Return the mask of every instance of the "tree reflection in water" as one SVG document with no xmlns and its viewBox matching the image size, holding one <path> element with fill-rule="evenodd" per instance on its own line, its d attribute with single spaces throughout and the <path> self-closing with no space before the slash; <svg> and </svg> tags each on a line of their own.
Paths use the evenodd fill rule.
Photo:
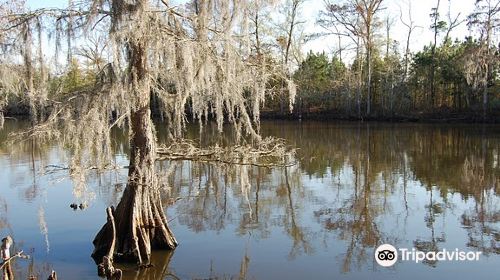
<svg viewBox="0 0 500 280">
<path fill-rule="evenodd" d="M 299 169 L 291 167 L 285 167 L 273 169 L 259 167 L 219 164 L 184 162 L 179 164 L 178 168 L 170 182 L 173 187 L 171 196 L 181 198 L 176 205 L 177 218 L 180 223 L 185 225 L 194 232 L 200 232 L 206 230 L 223 231 L 227 223 L 238 221 L 238 234 L 243 236 L 249 233 L 264 238 L 268 237 L 270 226 L 281 226 L 294 243 L 288 257 L 292 258 L 301 252 L 308 254 L 313 250 L 308 240 L 307 228 L 301 226 L 296 212 L 301 210 L 303 202 L 303 192 L 300 188 L 300 174 Z M 283 213 L 276 217 L 271 216 L 275 212 Z"/>
<path fill-rule="evenodd" d="M 242 240 L 249 236 L 254 240 L 271 239 L 278 234 L 289 244 L 284 257 L 291 262 L 303 256 L 315 256 L 323 251 L 334 252 L 340 271 L 347 272 L 358 269 L 374 268 L 373 253 L 378 244 L 390 243 L 396 246 L 415 247 L 423 251 L 433 251 L 448 248 L 450 239 L 459 239 L 463 247 L 482 251 L 484 256 L 500 254 L 500 203 L 498 194 L 500 179 L 500 129 L 492 126 L 481 127 L 460 125 L 378 124 L 356 123 L 322 123 L 262 122 L 262 134 L 285 138 L 290 145 L 297 148 L 296 158 L 289 160 L 298 162 L 296 166 L 272 168 L 182 161 L 158 163 L 158 169 L 162 175 L 165 188 L 163 198 L 177 226 L 201 235 L 208 231 L 224 233 L 235 228 L 234 234 Z M 88 173 L 88 184 L 105 205 L 116 205 L 122 191 L 123 174 L 114 171 L 104 174 Z M 0 146 L 2 152 L 12 154 L 10 161 L 35 159 L 38 167 L 60 157 L 50 152 L 54 145 L 37 143 L 34 152 L 30 144 L 19 143 L 10 147 Z M 176 257 L 159 251 L 153 255 L 153 267 L 140 272 L 132 268 L 125 273 L 128 279 L 175 279 L 175 269 L 170 267 L 170 261 Z M 232 269 L 234 278 L 252 278 L 252 266 L 258 266 L 258 261 L 251 262 L 254 244 L 251 240 L 239 254 L 239 267 Z M 37 172 L 33 177 L 33 182 L 19 191 L 25 201 L 33 201 L 44 192 Z M 226 144 L 231 142 L 231 137 L 215 136 L 208 124 L 200 141 L 201 145 Z M 116 131 L 114 146 L 118 161 L 127 152 L 126 132 Z M 9 227 L 3 212 L 8 202 L 0 203 L 0 228 Z M 203 275 L 214 279 L 228 277 L 207 269 Z M 27 170 L 15 170 L 10 164 L 13 172 L 25 177 Z M 189 130 L 193 138 L 198 137 L 198 129 Z M 439 262 L 427 262 L 426 265 L 439 266 Z M 158 140 L 165 136 L 160 128 Z M 220 263 L 213 263 L 213 267 L 225 266 Z M 41 227 L 43 235 L 47 231 Z"/>
<path fill-rule="evenodd" d="M 387 202 L 381 194 L 386 194 L 386 189 L 376 182 L 376 177 L 371 173 L 373 168 L 370 164 L 370 152 L 372 148 L 369 126 L 366 126 L 365 135 L 365 142 L 361 141 L 361 127 L 358 127 L 355 136 L 355 142 L 358 147 L 353 147 L 346 159 L 351 167 L 353 175 L 353 186 L 349 189 L 343 190 L 345 198 L 337 204 L 336 208 L 326 208 L 313 212 L 318 221 L 323 224 L 326 230 L 335 232 L 339 239 L 345 241 L 347 245 L 343 259 L 341 268 L 344 273 L 350 271 L 353 261 L 356 266 L 361 266 L 366 260 L 371 258 L 372 254 L 371 248 L 375 247 L 383 237 L 377 226 L 375 219 L 387 207 Z"/>
<path fill-rule="evenodd" d="M 156 251 L 152 254 L 149 267 L 142 269 L 138 269 L 137 266 L 118 266 L 123 272 L 123 280 L 143 280 L 174 279 L 180 279 L 175 275 L 176 274 L 169 269 L 169 265 L 174 254 L 173 250 L 167 251 Z"/>
<path fill-rule="evenodd" d="M 483 250 L 485 254 L 493 252 L 498 254 L 500 237 L 498 224 L 500 216 L 498 209 L 498 187 L 500 175 L 500 143 L 497 138 L 484 135 L 484 129 L 494 130 L 493 125 L 481 130 L 465 126 L 424 126 L 418 125 L 364 124 L 354 124 L 344 123 L 329 125 L 317 123 L 308 123 L 297 128 L 292 124 L 282 123 L 280 132 L 277 136 L 287 139 L 299 147 L 298 156 L 301 160 L 301 168 L 308 174 L 323 177 L 330 171 L 333 175 L 351 173 L 350 183 L 343 181 L 343 198 L 335 203 L 338 207 L 326 207 L 313 213 L 326 230 L 334 232 L 339 239 L 348 241 L 342 264 L 342 271 L 349 272 L 353 259 L 357 266 L 367 260 L 371 260 L 374 245 L 399 239 L 379 229 L 378 224 L 382 216 L 399 215 L 395 210 L 404 208 L 406 224 L 410 209 L 416 207 L 415 199 L 407 196 L 408 179 L 422 186 L 426 191 L 428 198 L 424 219 L 427 227 L 430 231 L 430 237 L 417 237 L 412 244 L 422 251 L 439 251 L 438 244 L 446 242 L 444 230 L 446 210 L 454 206 L 447 200 L 453 195 L 459 193 L 463 201 L 473 199 L 475 207 L 462 215 L 462 224 L 468 228 L 468 241 L 466 246 Z M 403 205 L 388 205 L 388 196 L 393 196 L 398 188 L 403 188 Z M 436 217 L 442 217 L 441 231 L 436 232 Z M 267 131 L 274 134 L 270 124 Z M 492 133 L 497 135 L 500 131 L 496 128 Z M 427 262 L 433 266 L 437 263 Z"/>
<path fill-rule="evenodd" d="M 291 145 L 298 148 L 297 155 L 298 165 L 291 168 L 264 168 L 188 162 L 178 163 L 169 184 L 173 186 L 170 196 L 183 198 L 175 205 L 179 223 L 196 232 L 210 231 L 223 232 L 228 224 L 238 223 L 238 234 L 242 236 L 250 233 L 261 238 L 268 238 L 274 225 L 280 227 L 292 242 L 288 258 L 293 259 L 299 255 L 313 254 L 321 246 L 331 242 L 331 236 L 345 244 L 340 263 L 341 271 L 348 272 L 373 261 L 373 251 L 378 244 L 389 243 L 414 247 L 425 252 L 438 250 L 446 244 L 446 221 L 457 216 L 453 211 L 464 211 L 460 218 L 463 226 L 467 229 L 467 242 L 464 246 L 480 249 L 486 254 L 498 252 L 499 233 L 498 226 L 499 217 L 497 188 L 500 176 L 499 157 L 500 143 L 496 138 L 478 137 L 473 128 L 408 125 L 338 124 L 331 125 L 308 123 L 299 125 L 287 122 L 278 124 L 264 123 L 262 127 L 264 134 L 271 134 L 288 140 Z M 317 178 L 331 180 L 329 194 L 317 193 L 315 189 L 304 186 L 308 181 Z M 419 231 L 416 236 L 407 231 L 410 223 L 416 224 L 420 215 L 427 229 Z M 455 205 L 457 195 L 462 202 L 473 201 L 476 206 L 469 210 Z M 322 226 L 320 233 L 307 222 L 312 218 Z M 314 202 L 319 205 L 310 216 L 303 216 Z M 437 266 L 436 261 L 426 261 L 426 265 Z M 323 243 L 316 242 L 318 236 L 323 236 Z M 412 237 L 410 242 L 404 240 L 405 236 Z M 246 271 L 248 263 L 242 266 Z M 419 202 L 423 202 L 421 212 Z"/>
</svg>

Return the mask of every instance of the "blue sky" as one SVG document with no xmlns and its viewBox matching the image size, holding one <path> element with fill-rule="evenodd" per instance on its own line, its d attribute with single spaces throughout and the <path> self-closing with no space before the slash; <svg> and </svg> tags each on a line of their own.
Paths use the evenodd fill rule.
<svg viewBox="0 0 500 280">
<path fill-rule="evenodd" d="M 414 23 L 422 27 L 416 29 L 412 35 L 410 47 L 412 51 L 417 51 L 433 40 L 432 32 L 429 27 L 431 23 L 429 16 L 431 9 L 436 4 L 436 0 L 384 0 L 382 5 L 387 8 L 383 12 L 382 19 L 388 15 L 395 20 L 391 33 L 391 37 L 400 42 L 401 52 L 405 44 L 406 30 L 400 21 L 400 9 L 404 14 L 403 19 L 408 20 L 407 11 L 408 3 L 411 3 Z M 453 17 L 460 13 L 463 20 L 473 9 L 475 0 L 441 0 L 440 13 L 443 21 L 447 19 L 448 7 L 451 7 L 451 15 Z M 302 16 L 306 20 L 305 27 L 305 32 L 309 33 L 313 33 L 321 31 L 315 22 L 318 13 L 323 7 L 323 0 L 306 0 L 302 8 Z M 324 51 L 329 55 L 336 49 L 336 39 L 325 37 L 308 43 L 304 47 L 304 52 L 311 50 L 318 52 Z M 28 6 L 33 9 L 44 7 L 63 7 L 67 5 L 68 0 L 27 0 Z M 456 37 L 461 39 L 470 34 L 464 22 L 460 27 L 455 30 L 451 35 L 454 39 Z M 184 0 L 174 0 L 170 2 L 179 3 L 186 2 Z M 381 30 L 382 33 L 386 31 Z"/>
</svg>

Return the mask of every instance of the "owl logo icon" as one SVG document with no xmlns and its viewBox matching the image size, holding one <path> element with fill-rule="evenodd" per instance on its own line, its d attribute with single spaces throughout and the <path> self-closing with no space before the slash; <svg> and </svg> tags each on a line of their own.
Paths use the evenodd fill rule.
<svg viewBox="0 0 500 280">
<path fill-rule="evenodd" d="M 397 260 L 397 249 L 393 246 L 389 244 L 383 244 L 378 247 L 375 252 L 375 259 L 378 264 L 384 267 L 389 267 L 395 264 Z"/>
</svg>

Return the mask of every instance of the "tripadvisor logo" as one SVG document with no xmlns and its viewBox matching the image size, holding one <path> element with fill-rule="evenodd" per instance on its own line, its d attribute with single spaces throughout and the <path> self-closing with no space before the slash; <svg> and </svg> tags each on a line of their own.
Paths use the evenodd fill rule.
<svg viewBox="0 0 500 280">
<path fill-rule="evenodd" d="M 378 264 L 384 267 L 390 267 L 396 263 L 400 254 L 400 261 L 413 261 L 417 263 L 425 261 L 478 261 L 482 252 L 478 251 L 471 251 L 465 252 L 458 249 L 451 250 L 443 249 L 439 251 L 431 251 L 427 252 L 419 251 L 414 248 L 410 249 L 404 248 L 399 248 L 399 250 L 390 244 L 382 244 L 375 251 L 375 259 Z"/>
<path fill-rule="evenodd" d="M 383 244 L 378 247 L 375 252 L 375 256 L 376 262 L 380 265 L 385 267 L 389 267 L 395 264 L 398 258 L 398 253 L 395 247 L 389 244 Z"/>
</svg>

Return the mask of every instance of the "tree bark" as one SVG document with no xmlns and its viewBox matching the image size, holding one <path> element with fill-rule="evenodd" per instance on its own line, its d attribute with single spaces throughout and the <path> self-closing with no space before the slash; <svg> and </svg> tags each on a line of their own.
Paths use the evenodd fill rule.
<svg viewBox="0 0 500 280">
<path fill-rule="evenodd" d="M 155 174 L 154 165 L 156 157 L 156 142 L 150 109 L 150 85 L 147 70 L 147 56 L 148 42 L 139 34 L 133 32 L 127 46 L 130 73 L 129 80 L 129 88 L 132 92 L 133 104 L 130 119 L 130 161 L 127 185 L 114 213 L 114 217 L 116 225 L 116 240 L 114 252 L 114 260 L 135 262 L 142 264 L 149 262 L 152 249 L 173 249 L 177 246 L 177 242 L 169 227 L 162 205 L 160 197 L 160 192 Z M 99 232 L 93 242 L 95 247 L 92 257 L 99 264 L 111 247 L 113 239 L 112 224 L 108 221 Z M 141 0 L 136 2 L 134 13 L 138 21 L 141 17 L 147 1 Z"/>
<path fill-rule="evenodd" d="M 160 194 L 154 172 L 154 167 L 156 146 L 153 125 L 151 120 L 149 104 L 149 85 L 140 85 L 148 83 L 144 81 L 140 82 L 138 87 L 132 87 L 138 90 L 137 94 L 139 106 L 131 114 L 131 142 L 130 163 L 127 186 L 119 203 L 116 208 L 115 218 L 117 233 L 115 254 L 118 260 L 134 261 L 139 263 L 143 263 L 149 260 L 152 248 L 165 249 L 173 249 L 177 246 L 177 242 L 172 232 L 170 231 L 160 198 Z M 95 260 L 100 263 L 111 243 L 111 223 L 106 223 L 94 240 L 95 249 L 92 255 Z M 145 72 L 136 63 L 134 67 L 138 78 L 145 79 Z M 142 49 L 132 46 L 133 55 L 141 55 Z"/>
<path fill-rule="evenodd" d="M 116 269 L 113 265 L 113 257 L 115 249 L 116 239 L 116 226 L 114 220 L 114 213 L 113 215 L 114 209 L 111 207 L 106 208 L 108 223 L 111 227 L 111 236 L 112 240 L 107 253 L 102 259 L 102 263 L 98 265 L 98 275 L 101 277 L 105 276 L 109 280 L 120 280 L 122 277 L 122 272 L 120 269 Z"/>
</svg>

